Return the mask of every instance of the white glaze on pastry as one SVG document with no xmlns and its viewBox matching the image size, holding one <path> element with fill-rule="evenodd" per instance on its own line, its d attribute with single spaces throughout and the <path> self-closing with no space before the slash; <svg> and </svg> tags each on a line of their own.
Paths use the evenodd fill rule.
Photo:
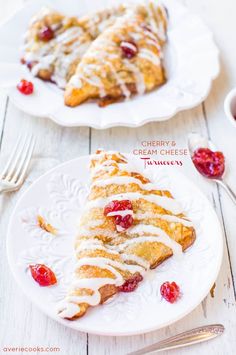
<svg viewBox="0 0 236 355">
<path fill-rule="evenodd" d="M 142 199 L 160 206 L 166 210 L 171 212 L 174 214 L 179 214 L 183 212 L 183 208 L 180 205 L 175 199 L 166 197 L 167 196 L 160 196 L 155 194 L 151 194 L 145 195 L 140 192 L 129 192 L 120 194 L 110 196 L 106 198 L 98 198 L 94 200 L 88 202 L 87 206 L 86 207 L 87 209 L 96 208 L 104 208 L 107 204 L 113 200 L 128 200 L 132 201 Z"/>
</svg>

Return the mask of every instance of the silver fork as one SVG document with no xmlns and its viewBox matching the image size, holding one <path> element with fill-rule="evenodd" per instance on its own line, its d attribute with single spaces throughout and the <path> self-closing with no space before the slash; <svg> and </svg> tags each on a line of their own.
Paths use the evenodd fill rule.
<svg viewBox="0 0 236 355">
<path fill-rule="evenodd" d="M 0 192 L 8 192 L 13 191 L 19 189 L 24 181 L 26 174 L 33 152 L 36 140 L 32 134 L 26 134 L 23 136 L 21 135 L 18 139 L 16 144 L 11 154 L 3 172 L 0 173 Z"/>
</svg>

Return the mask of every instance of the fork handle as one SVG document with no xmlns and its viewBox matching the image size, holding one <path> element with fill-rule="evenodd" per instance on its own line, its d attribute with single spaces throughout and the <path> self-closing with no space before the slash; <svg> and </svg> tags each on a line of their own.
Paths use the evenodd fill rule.
<svg viewBox="0 0 236 355">
<path fill-rule="evenodd" d="M 4 183 L 3 185 L 0 181 L 0 193 L 5 192 L 3 193 L 13 191 L 14 188 L 6 186 Z"/>
<path fill-rule="evenodd" d="M 216 336 L 221 335 L 224 331 L 224 326 L 220 324 L 216 324 L 212 325 L 204 326 L 197 328 L 193 329 L 177 335 L 175 336 L 159 342 L 150 346 L 134 352 L 127 354 L 128 355 L 142 355 L 155 353 L 161 351 L 182 347 L 194 344 L 215 338 Z"/>
</svg>

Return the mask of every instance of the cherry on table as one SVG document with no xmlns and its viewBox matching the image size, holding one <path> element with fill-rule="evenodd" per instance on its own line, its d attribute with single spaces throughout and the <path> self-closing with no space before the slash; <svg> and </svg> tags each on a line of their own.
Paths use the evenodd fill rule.
<svg viewBox="0 0 236 355">
<path fill-rule="evenodd" d="M 33 83 L 24 79 L 22 79 L 17 85 L 17 87 L 18 91 L 25 95 L 30 95 L 32 94 L 34 90 L 34 86 Z"/>
</svg>

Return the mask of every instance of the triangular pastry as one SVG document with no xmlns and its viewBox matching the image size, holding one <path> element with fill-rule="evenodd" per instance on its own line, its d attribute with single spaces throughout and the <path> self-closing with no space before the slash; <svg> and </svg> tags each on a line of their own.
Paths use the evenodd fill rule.
<svg viewBox="0 0 236 355">
<path fill-rule="evenodd" d="M 166 10 L 160 6 L 155 6 L 151 2 L 143 6 L 139 6 L 128 8 L 124 15 L 118 18 L 114 24 L 101 33 L 91 45 L 83 57 L 78 66 L 76 72 L 71 78 L 66 87 L 65 96 L 65 103 L 69 106 L 76 106 L 90 99 L 99 99 L 101 107 L 113 102 L 128 98 L 134 94 L 141 94 L 152 90 L 165 82 L 165 73 L 162 62 L 162 47 L 165 42 L 167 22 L 167 17 Z"/>
<path fill-rule="evenodd" d="M 40 10 L 32 19 L 25 35 L 24 45 L 21 59 L 23 63 L 27 65 L 34 75 L 44 80 L 51 81 L 57 84 L 60 88 L 64 88 L 67 82 L 74 73 L 78 64 L 86 51 L 95 38 L 107 27 L 114 23 L 116 18 L 124 13 L 125 7 L 121 5 L 107 10 L 102 10 L 80 18 L 66 16 L 52 9 L 46 7 Z"/>
<path fill-rule="evenodd" d="M 63 318 L 72 320 L 84 315 L 89 307 L 103 303 L 108 299 L 119 292 L 132 291 L 132 287 L 141 282 L 146 271 L 155 267 L 174 254 L 180 254 L 195 242 L 195 231 L 193 225 L 185 216 L 181 207 L 168 191 L 160 190 L 144 176 L 130 168 L 126 158 L 119 153 L 99 151 L 91 158 L 91 187 L 88 199 L 81 217 L 78 235 L 76 239 L 75 248 L 77 263 L 72 284 L 65 299 L 61 302 L 58 308 L 59 315 Z"/>
</svg>

